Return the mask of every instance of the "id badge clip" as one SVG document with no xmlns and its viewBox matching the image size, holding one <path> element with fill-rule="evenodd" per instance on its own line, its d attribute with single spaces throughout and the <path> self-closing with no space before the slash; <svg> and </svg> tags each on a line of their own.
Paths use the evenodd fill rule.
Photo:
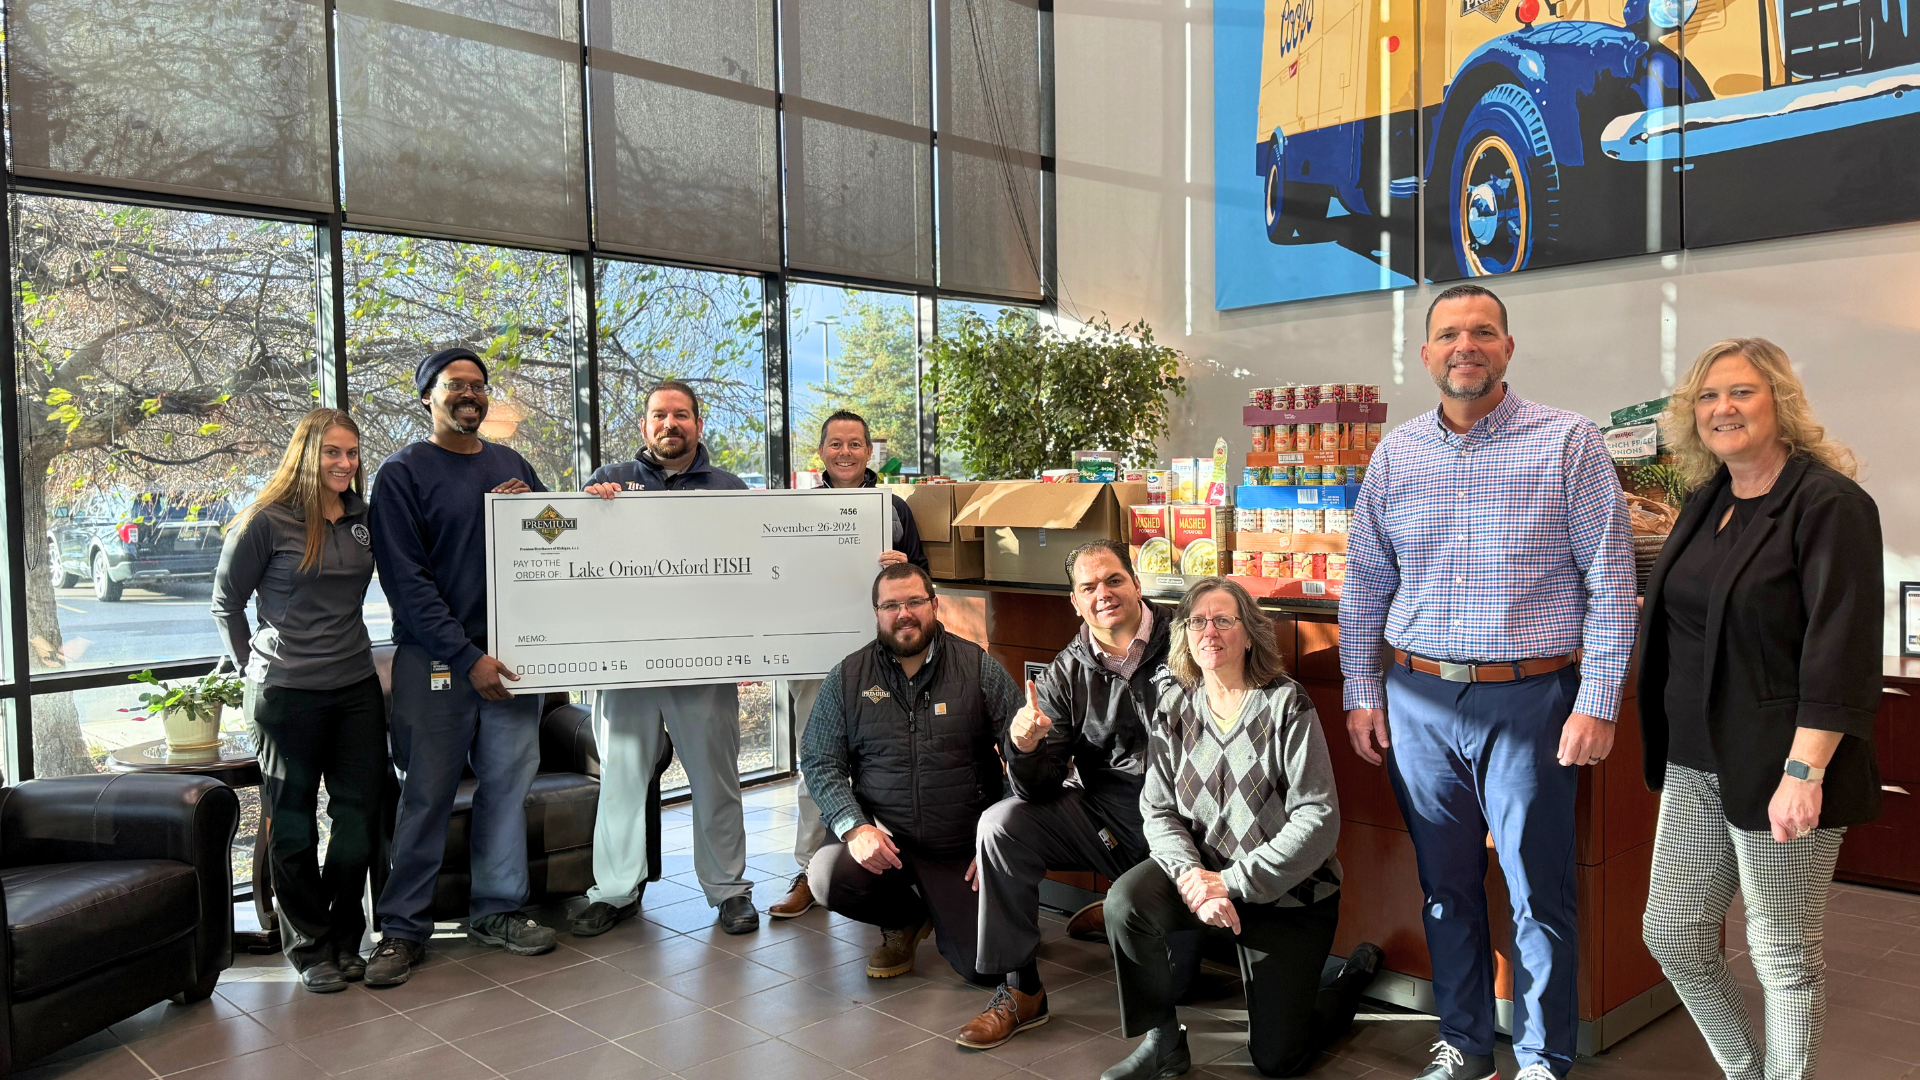
<svg viewBox="0 0 1920 1080">
<path fill-rule="evenodd" d="M 445 691 L 450 689 L 452 684 L 450 668 L 448 664 L 438 661 L 430 661 L 430 691 Z"/>
</svg>

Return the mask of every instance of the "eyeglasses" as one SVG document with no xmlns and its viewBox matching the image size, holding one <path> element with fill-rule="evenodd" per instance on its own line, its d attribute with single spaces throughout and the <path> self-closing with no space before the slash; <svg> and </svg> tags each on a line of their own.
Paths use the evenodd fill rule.
<svg viewBox="0 0 1920 1080">
<path fill-rule="evenodd" d="M 932 604 L 934 598 L 925 596 L 904 601 L 891 601 L 876 605 L 876 611 L 886 616 L 895 616 L 905 611 L 918 611 Z"/>
<path fill-rule="evenodd" d="M 1191 633 L 1202 633 L 1210 623 L 1217 631 L 1226 632 L 1241 624 L 1243 620 L 1236 616 L 1214 616 L 1210 619 L 1199 617 L 1192 617 L 1185 620 L 1185 626 Z"/>
<path fill-rule="evenodd" d="M 470 392 L 485 397 L 489 392 L 488 384 L 484 382 L 470 382 L 456 379 L 441 381 L 440 386 L 449 395 Z"/>
</svg>

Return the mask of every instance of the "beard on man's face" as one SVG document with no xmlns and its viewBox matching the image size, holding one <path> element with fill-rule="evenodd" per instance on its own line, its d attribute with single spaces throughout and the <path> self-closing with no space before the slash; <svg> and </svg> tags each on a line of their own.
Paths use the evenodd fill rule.
<svg viewBox="0 0 1920 1080">
<path fill-rule="evenodd" d="M 895 657 L 906 657 L 916 655 L 926 649 L 931 635 L 931 624 L 923 622 L 918 617 L 904 616 L 890 629 L 882 628 L 878 630 L 878 639 Z"/>
<path fill-rule="evenodd" d="M 450 426 L 456 431 L 464 435 L 472 435 L 478 432 L 487 412 L 487 402 L 483 399 L 464 394 L 445 398 L 444 405 Z"/>
<path fill-rule="evenodd" d="M 1505 365 L 1496 365 L 1493 358 L 1482 355 L 1476 358 L 1485 365 L 1484 374 L 1477 380 L 1457 384 L 1453 379 L 1453 370 L 1451 362 L 1432 378 L 1444 396 L 1454 400 L 1471 401 L 1485 397 L 1504 379 Z"/>
<path fill-rule="evenodd" d="M 655 457 L 665 459 L 673 459 L 683 456 L 687 451 L 689 443 L 689 433 L 683 428 L 675 423 L 656 433 L 649 433 L 647 440 L 648 447 Z"/>
</svg>

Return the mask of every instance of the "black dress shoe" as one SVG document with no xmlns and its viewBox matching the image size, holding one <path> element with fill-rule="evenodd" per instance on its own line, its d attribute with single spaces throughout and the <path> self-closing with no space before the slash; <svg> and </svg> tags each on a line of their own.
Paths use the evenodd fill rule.
<svg viewBox="0 0 1920 1080">
<path fill-rule="evenodd" d="M 345 980 L 351 982 L 361 981 L 364 977 L 368 961 L 352 947 L 338 947 L 335 952 L 335 962 Z"/>
<path fill-rule="evenodd" d="M 723 902 L 719 909 L 718 920 L 724 932 L 731 935 L 738 935 L 752 932 L 758 929 L 760 922 L 759 915 L 749 894 L 731 896 Z"/>
<path fill-rule="evenodd" d="M 1103 1072 L 1100 1080 L 1165 1080 L 1182 1075 L 1191 1069 L 1191 1060 L 1187 1038 L 1187 1029 L 1182 1025 L 1175 1039 L 1167 1039 L 1158 1028 L 1150 1032 L 1128 1057 Z"/>
<path fill-rule="evenodd" d="M 613 928 L 616 924 L 637 914 L 639 906 L 637 901 L 626 905 L 616 906 L 603 902 L 593 902 L 571 921 L 571 934 L 577 937 L 591 937 L 603 934 Z"/>
<path fill-rule="evenodd" d="M 300 971 L 300 981 L 306 990 L 316 993 L 328 993 L 344 991 L 348 988 L 348 983 L 337 964 L 330 960 L 321 960 Z"/>
<path fill-rule="evenodd" d="M 1347 959 L 1337 977 L 1341 980 L 1357 980 L 1363 988 L 1376 976 L 1384 961 L 1383 949 L 1371 942 L 1362 942 L 1356 946 Z"/>
</svg>

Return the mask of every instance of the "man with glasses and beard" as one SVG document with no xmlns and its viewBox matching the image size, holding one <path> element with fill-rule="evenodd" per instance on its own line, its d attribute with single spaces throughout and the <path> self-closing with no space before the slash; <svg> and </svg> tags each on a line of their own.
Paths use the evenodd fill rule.
<svg viewBox="0 0 1920 1080">
<path fill-rule="evenodd" d="M 597 691 L 593 707 L 594 730 L 601 758 L 601 780 L 593 848 L 594 887 L 586 894 L 590 904 L 572 920 L 571 931 L 577 937 L 597 936 L 638 912 L 646 881 L 659 871 L 650 861 L 647 798 L 670 738 L 692 788 L 694 868 L 709 905 L 718 908 L 719 925 L 727 934 L 745 934 L 760 926 L 746 869 L 746 847 L 741 790 L 738 776 L 739 716 L 737 682 Z M 741 478 L 712 464 L 701 438 L 704 428 L 698 394 L 684 382 L 666 380 L 647 394 L 643 447 L 634 460 L 605 465 L 593 473 L 583 491 L 610 500 L 625 491 L 746 490 Z"/>
<path fill-rule="evenodd" d="M 1020 705 L 1020 692 L 1003 667 L 979 646 L 944 630 L 930 575 L 909 562 L 883 568 L 872 586 L 878 639 L 840 661 L 825 679 L 801 745 L 802 770 L 826 827 L 840 842 L 823 845 L 808 868 L 815 894 L 830 911 L 880 928 L 882 943 L 869 955 L 867 975 L 885 979 L 912 971 L 918 943 L 933 932 L 940 952 L 961 976 L 980 985 L 998 984 L 1000 974 L 975 971 L 977 906 L 972 858 L 978 819 L 1004 792 L 996 741 Z"/>
<path fill-rule="evenodd" d="M 391 849 L 391 870 L 378 904 L 383 936 L 364 972 L 368 986 L 405 983 L 435 930 L 431 908 L 456 792 L 469 763 L 476 777 L 471 828 L 470 940 L 527 956 L 552 950 L 555 932 L 518 912 L 529 892 L 524 803 L 537 770 L 541 696 L 514 697 L 502 683 L 519 679 L 488 652 L 484 495 L 547 490 L 519 452 L 477 437 L 488 410 L 488 376 L 477 353 L 456 347 L 433 353 L 416 367 L 415 388 L 432 419 L 432 435 L 388 456 L 378 470 L 368 513 L 371 543 L 383 590 L 393 609 L 390 739 L 393 762 L 402 783 Z"/>
</svg>

